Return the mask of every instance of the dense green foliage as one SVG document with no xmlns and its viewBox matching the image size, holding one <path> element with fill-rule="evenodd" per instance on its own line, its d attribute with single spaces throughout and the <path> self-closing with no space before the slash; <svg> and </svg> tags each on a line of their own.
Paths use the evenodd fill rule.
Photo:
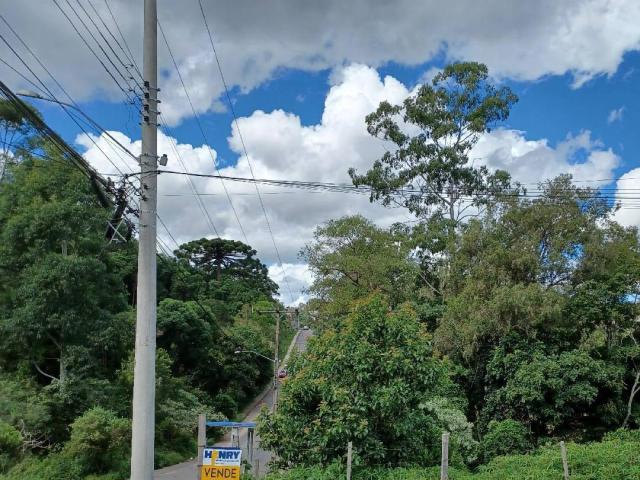
<svg viewBox="0 0 640 480">
<path fill-rule="evenodd" d="M 408 261 L 412 245 L 400 229 L 391 231 L 380 228 L 361 216 L 352 216 L 330 221 L 315 230 L 315 241 L 304 248 L 301 255 L 308 264 L 316 279 L 309 290 L 313 295 L 312 305 L 327 319 L 338 317 L 349 311 L 354 300 L 366 297 L 373 291 L 383 292 L 394 307 L 410 298 L 411 289 L 415 283 L 417 266 Z"/>
<path fill-rule="evenodd" d="M 501 192 L 509 187 L 510 177 L 506 171 L 489 172 L 486 166 L 475 167 L 469 164 L 469 152 L 482 134 L 488 131 L 496 122 L 505 120 L 517 98 L 508 87 L 497 88 L 489 81 L 487 66 L 470 62 L 449 65 L 434 77 L 431 83 L 422 85 L 415 94 L 408 97 L 402 105 L 392 105 L 385 101 L 366 120 L 369 134 L 394 144 L 395 149 L 386 152 L 365 175 L 360 175 L 353 169 L 348 170 L 355 185 L 366 185 L 372 188 L 371 200 L 379 200 L 385 205 L 401 204 L 420 217 L 445 217 L 454 224 L 462 220 L 469 207 L 485 204 L 490 197 L 482 194 Z M 464 198 L 475 194 L 473 202 L 464 203 Z M 406 125 L 415 127 L 407 130 Z M 409 130 L 420 133 L 411 134 Z"/>
<path fill-rule="evenodd" d="M 274 416 L 264 415 L 262 428 L 267 442 L 276 450 L 294 478 L 334 478 L 343 465 L 347 440 L 353 441 L 358 478 L 436 478 L 435 470 L 374 470 L 379 467 L 430 467 L 439 461 L 437 449 L 442 431 L 451 431 L 451 463 L 458 469 L 452 478 L 558 478 L 560 457 L 556 446 L 560 439 L 578 442 L 569 446 L 576 478 L 637 478 L 637 437 L 611 439 L 601 445 L 589 443 L 620 427 L 640 427 L 640 413 L 636 396 L 640 389 L 639 337 L 640 247 L 637 229 L 620 227 L 613 219 L 614 206 L 595 189 L 575 187 L 569 175 L 543 181 L 530 197 L 502 171 L 493 172 L 469 163 L 469 153 L 480 135 L 507 118 L 515 98 L 509 90 L 492 85 L 485 66 L 462 62 L 448 67 L 398 107 L 384 102 L 366 120 L 370 134 L 395 145 L 363 175 L 350 171 L 354 184 L 372 187 L 371 200 L 405 207 L 416 216 L 416 223 L 381 228 L 358 216 L 333 220 L 317 228 L 314 239 L 301 253 L 316 276 L 310 290 L 315 296 L 306 307 L 321 332 L 282 390 L 288 404 Z M 416 361 L 414 345 L 398 343 L 405 337 L 387 329 L 387 322 L 399 318 L 410 327 L 418 321 L 421 333 L 411 335 L 425 344 L 420 363 Z M 395 413 L 394 435 L 378 434 L 389 423 L 376 415 L 380 407 Z M 361 313 L 371 295 L 386 301 L 387 311 Z M 441 364 L 440 376 L 424 378 L 422 367 Z M 388 385 L 410 385 L 402 396 L 389 394 Z M 370 331 L 385 337 L 380 351 L 370 340 Z M 452 382 L 449 394 L 443 395 L 440 377 Z"/>
<path fill-rule="evenodd" d="M 262 445 L 274 450 L 282 464 L 323 464 L 338 456 L 344 455 L 347 442 L 352 440 L 360 458 L 369 463 L 431 463 L 437 458 L 438 445 L 436 440 L 441 429 L 449 427 L 435 411 L 449 406 L 452 410 L 462 408 L 460 399 L 455 397 L 455 387 L 449 378 L 446 363 L 432 357 L 429 336 L 409 308 L 400 309 L 390 315 L 388 305 L 377 296 L 357 306 L 344 323 L 340 332 L 328 330 L 311 344 L 307 354 L 293 361 L 289 368 L 293 378 L 283 384 L 280 407 L 276 415 L 263 415 L 260 432 Z M 435 401 L 447 398 L 445 404 Z"/>
<path fill-rule="evenodd" d="M 639 447 L 640 410 L 636 396 L 640 389 L 640 246 L 637 229 L 620 227 L 612 218 L 613 206 L 594 189 L 576 187 L 568 175 L 543 182 L 530 197 L 505 173 L 471 165 L 468 154 L 481 135 L 505 119 L 516 99 L 509 89 L 494 86 L 484 65 L 463 62 L 448 67 L 398 107 L 385 102 L 366 119 L 370 134 L 396 145 L 363 175 L 350 171 L 355 184 L 371 187 L 373 201 L 401 206 L 416 216 L 415 222 L 383 228 L 356 214 L 317 226 L 314 238 L 300 254 L 313 272 L 312 297 L 301 313 L 317 330 L 305 353 L 294 358 L 283 384 L 277 413 L 264 412 L 260 419 L 261 444 L 277 453 L 276 467 L 290 469 L 273 476 L 282 479 L 326 479 L 342 475 L 348 441 L 353 442 L 355 479 L 396 478 L 410 480 L 437 478 L 441 432 L 450 432 L 451 479 L 555 479 L 562 475 L 557 441 L 567 440 L 572 479 L 640 479 Z M 40 160 L 17 148 L 0 188 L 0 474 L 9 479 L 126 479 L 133 372 L 133 333 L 135 313 L 136 244 L 106 243 L 103 232 L 110 213 L 101 206 L 91 185 L 47 144 L 0 107 L 5 124 L 50 159 Z M 170 257 L 160 257 L 158 276 L 156 465 L 162 466 L 193 455 L 196 413 L 232 418 L 269 380 L 272 364 L 249 354 L 233 354 L 239 347 L 271 355 L 274 317 L 259 312 L 274 309 L 276 288 L 252 247 L 237 241 L 205 238 L 184 244 Z M 285 329 L 281 337 L 285 343 L 292 331 Z"/>
<path fill-rule="evenodd" d="M 601 442 L 583 444 L 567 443 L 570 478 L 580 480 L 631 480 L 640 478 L 640 436 L 636 430 L 630 435 L 614 435 Z M 562 477 L 562 466 L 559 446 L 555 445 L 542 448 L 533 454 L 500 456 L 491 461 L 476 472 L 471 472 L 461 467 L 449 468 L 449 476 L 450 480 L 556 480 Z M 440 467 L 424 468 L 397 468 L 355 467 L 352 478 L 356 480 L 383 480 L 392 478 L 396 480 L 438 480 L 440 476 Z M 327 467 L 300 467 L 284 472 L 273 473 L 267 480 L 327 480 L 344 477 L 344 465 L 335 463 Z"/>
<path fill-rule="evenodd" d="M 484 456 L 484 460 L 489 460 L 494 457 L 511 453 L 526 453 L 531 449 L 532 445 L 529 439 L 530 433 L 524 425 L 514 420 L 509 419 L 500 421 L 493 420 L 487 425 L 487 430 L 482 439 L 482 451 Z"/>
<path fill-rule="evenodd" d="M 39 156 L 22 149 L 12 150 L 12 162 L 0 184 L 0 476 L 6 472 L 7 478 L 36 479 L 128 478 L 135 308 L 136 244 L 109 243 L 105 236 L 111 212 L 99 203 L 95 190 L 86 177 L 45 141 L 26 128 L 15 123 L 10 110 L 0 108 L 4 120 L 0 127 L 14 130 Z M 194 456 L 197 414 L 206 413 L 211 418 L 233 417 L 268 383 L 272 370 L 271 364 L 254 355 L 234 355 L 238 346 L 270 355 L 273 350 L 275 323 L 273 316 L 258 312 L 276 307 L 276 285 L 268 278 L 266 268 L 247 244 L 220 239 L 202 240 L 182 245 L 173 257 L 158 258 L 158 349 L 156 367 L 156 465 L 162 466 Z M 283 321 L 283 343 L 292 338 L 292 329 Z M 251 314 L 250 303 L 258 308 Z"/>
</svg>

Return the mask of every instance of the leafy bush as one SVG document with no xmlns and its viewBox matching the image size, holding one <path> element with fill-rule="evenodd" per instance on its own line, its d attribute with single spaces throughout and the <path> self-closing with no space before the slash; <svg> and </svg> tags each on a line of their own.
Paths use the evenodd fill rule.
<svg viewBox="0 0 640 480">
<path fill-rule="evenodd" d="M 193 456 L 195 449 L 195 445 L 191 451 L 191 455 L 185 453 L 183 448 L 177 447 L 180 451 L 176 451 L 175 449 L 163 446 L 154 449 L 154 462 L 155 468 L 163 468 L 167 466 L 178 464 Z"/>
<path fill-rule="evenodd" d="M 156 423 L 155 434 L 156 456 L 156 466 L 164 466 L 182 461 L 192 456 L 196 449 L 196 431 L 198 414 L 205 413 L 209 419 L 219 419 L 220 415 L 207 405 L 205 393 L 190 385 L 185 377 L 175 376 L 172 372 L 172 359 L 165 350 L 158 348 L 156 355 Z M 121 383 L 126 387 L 127 391 L 131 391 L 133 387 L 134 360 L 133 355 L 124 364 L 119 377 Z"/>
<path fill-rule="evenodd" d="M 460 409 L 453 406 L 449 400 L 445 398 L 436 398 L 429 401 L 425 402 L 424 407 L 435 415 L 443 431 L 450 432 L 450 444 L 449 461 L 451 465 L 461 465 L 473 463 L 477 459 L 478 443 L 473 437 L 473 424 L 469 422 L 464 414 Z"/>
<path fill-rule="evenodd" d="M 59 453 L 53 453 L 44 458 L 34 457 L 29 457 L 13 468 L 6 476 L 0 477 L 3 480 L 79 480 L 84 478 L 82 466 L 74 459 Z"/>
<path fill-rule="evenodd" d="M 525 453 L 531 449 L 532 445 L 529 439 L 529 433 L 524 425 L 514 420 L 509 419 L 501 421 L 491 421 L 488 426 L 488 430 L 482 440 L 482 449 L 484 460 L 487 461 L 497 456 L 501 455 L 517 453 Z"/>
<path fill-rule="evenodd" d="M 122 472 L 128 470 L 128 463 L 131 425 L 129 419 L 119 418 L 112 412 L 99 407 L 95 407 L 76 419 L 71 426 L 71 438 L 66 444 L 63 451 L 64 455 L 75 459 L 82 467 L 84 473 L 105 473 L 111 471 L 117 471 Z"/>
<path fill-rule="evenodd" d="M 380 464 L 399 465 L 436 463 L 439 457 L 443 421 L 425 402 L 447 396 L 454 397 L 447 364 L 433 357 L 428 335 L 412 310 L 404 307 L 390 314 L 388 304 L 379 296 L 373 296 L 356 307 L 339 333 L 329 329 L 311 342 L 306 353 L 294 359 L 289 367 L 290 377 L 283 384 L 277 414 L 262 414 L 259 429 L 263 448 L 273 449 L 283 463 L 305 465 L 326 464 L 345 455 L 347 442 L 353 441 L 356 462 L 362 464 Z M 457 406 L 454 401 L 447 409 L 453 409 Z"/>
<path fill-rule="evenodd" d="M 22 437 L 20 433 L 13 427 L 9 424 L 1 420 L 0 421 L 0 452 L 5 453 L 15 453 L 22 444 Z"/>
<path fill-rule="evenodd" d="M 34 382 L 20 375 L 1 375 L 0 380 L 0 419 L 12 425 L 24 426 L 24 430 L 35 436 L 45 436 L 50 432 L 49 422 L 51 418 L 49 406 L 43 395 Z"/>
<path fill-rule="evenodd" d="M 618 440 L 618 435 L 611 435 L 614 439 L 598 443 L 583 444 L 567 443 L 570 474 L 572 480 L 635 480 L 640 478 L 640 442 L 636 431 L 627 436 L 624 431 Z M 557 480 L 562 477 L 562 467 L 560 450 L 557 444 L 539 450 L 534 454 L 502 456 L 494 458 L 490 463 L 474 473 L 458 468 L 449 468 L 449 480 Z M 423 468 L 399 468 L 391 469 L 354 467 L 353 480 L 436 480 L 440 478 L 439 467 Z M 298 468 L 282 472 L 275 472 L 269 476 L 267 480 L 331 480 L 342 477 L 344 473 L 344 466 L 336 464 L 326 468 L 320 467 Z"/>
<path fill-rule="evenodd" d="M 570 473 L 572 480 L 630 480 L 640 478 L 640 442 L 612 440 L 599 443 L 579 444 L 567 443 L 568 461 Z M 542 448 L 533 455 L 515 455 L 498 457 L 494 459 L 476 476 L 471 478 L 479 480 L 509 479 L 532 480 L 556 480 L 562 476 L 562 467 L 560 450 L 557 444 Z"/>
<path fill-rule="evenodd" d="M 640 443 L 640 429 L 633 430 L 619 429 L 618 430 L 606 433 L 604 437 L 604 441 L 609 441 L 632 442 L 636 442 Z"/>
<path fill-rule="evenodd" d="M 397 468 L 389 469 L 377 467 L 379 468 L 365 468 L 361 469 L 357 468 L 353 471 L 352 480 L 440 480 L 440 472 L 439 467 L 433 467 L 424 469 L 418 468 Z M 345 467 L 337 464 L 333 464 L 326 468 L 322 467 L 300 467 L 286 471 L 271 473 L 266 480 L 332 480 L 341 478 L 345 478 Z M 459 470 L 455 468 L 449 468 L 449 480 L 472 480 L 476 478 L 464 470 Z"/>
<path fill-rule="evenodd" d="M 0 419 L 0 473 L 4 472 L 14 463 L 23 440 L 21 434 L 13 427 Z"/>
<path fill-rule="evenodd" d="M 487 377 L 491 382 L 481 416 L 483 420 L 511 418 L 525 421 L 535 436 L 561 436 L 573 431 L 602 429 L 621 419 L 612 403 L 615 398 L 619 406 L 624 375 L 623 369 L 611 362 L 596 358 L 581 350 L 566 351 L 557 354 L 541 342 L 512 335 L 493 351 L 492 357 L 487 366 Z"/>
</svg>

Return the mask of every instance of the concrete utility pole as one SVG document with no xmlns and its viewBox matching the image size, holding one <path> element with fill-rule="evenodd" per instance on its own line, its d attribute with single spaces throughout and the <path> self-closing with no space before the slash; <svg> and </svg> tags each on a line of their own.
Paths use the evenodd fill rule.
<svg viewBox="0 0 640 480">
<path fill-rule="evenodd" d="M 140 158 L 141 174 L 140 179 L 142 192 L 140 202 L 137 305 L 133 403 L 131 470 L 130 480 L 152 480 L 154 469 L 155 391 L 156 321 L 156 230 L 157 190 L 157 14 L 156 0 L 144 0 L 143 78 L 145 87 L 142 117 L 142 150 Z"/>
<path fill-rule="evenodd" d="M 273 398 L 273 402 L 272 411 L 276 413 L 277 407 L 278 398 L 279 382 L 279 347 L 280 325 L 280 313 L 279 309 L 276 313 L 276 320 L 275 341 L 274 364 L 274 377 Z"/>
</svg>

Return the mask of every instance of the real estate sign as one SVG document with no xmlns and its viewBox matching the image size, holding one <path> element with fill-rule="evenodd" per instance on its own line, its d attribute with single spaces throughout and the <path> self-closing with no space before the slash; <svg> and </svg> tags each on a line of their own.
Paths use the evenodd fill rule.
<svg viewBox="0 0 640 480">
<path fill-rule="evenodd" d="M 228 448 L 222 447 L 208 448 L 203 449 L 203 455 L 200 480 L 239 480 L 240 476 L 241 458 L 242 450 L 237 448 Z"/>
</svg>

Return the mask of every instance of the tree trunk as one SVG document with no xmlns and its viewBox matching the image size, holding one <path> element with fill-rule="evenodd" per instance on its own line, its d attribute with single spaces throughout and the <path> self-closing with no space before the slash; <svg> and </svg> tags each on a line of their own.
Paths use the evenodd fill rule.
<svg viewBox="0 0 640 480">
<path fill-rule="evenodd" d="M 223 258 L 217 257 L 215 261 L 216 269 L 216 280 L 219 282 L 221 278 L 221 274 L 222 264 Z"/>
<path fill-rule="evenodd" d="M 59 366 L 59 381 L 61 389 L 64 385 L 66 380 L 67 374 L 66 358 L 63 346 L 60 351 Z"/>
<path fill-rule="evenodd" d="M 640 368 L 636 373 L 633 386 L 632 386 L 627 405 L 627 413 L 622 425 L 622 428 L 627 428 L 631 415 L 633 402 L 635 396 L 640 390 Z"/>
</svg>

